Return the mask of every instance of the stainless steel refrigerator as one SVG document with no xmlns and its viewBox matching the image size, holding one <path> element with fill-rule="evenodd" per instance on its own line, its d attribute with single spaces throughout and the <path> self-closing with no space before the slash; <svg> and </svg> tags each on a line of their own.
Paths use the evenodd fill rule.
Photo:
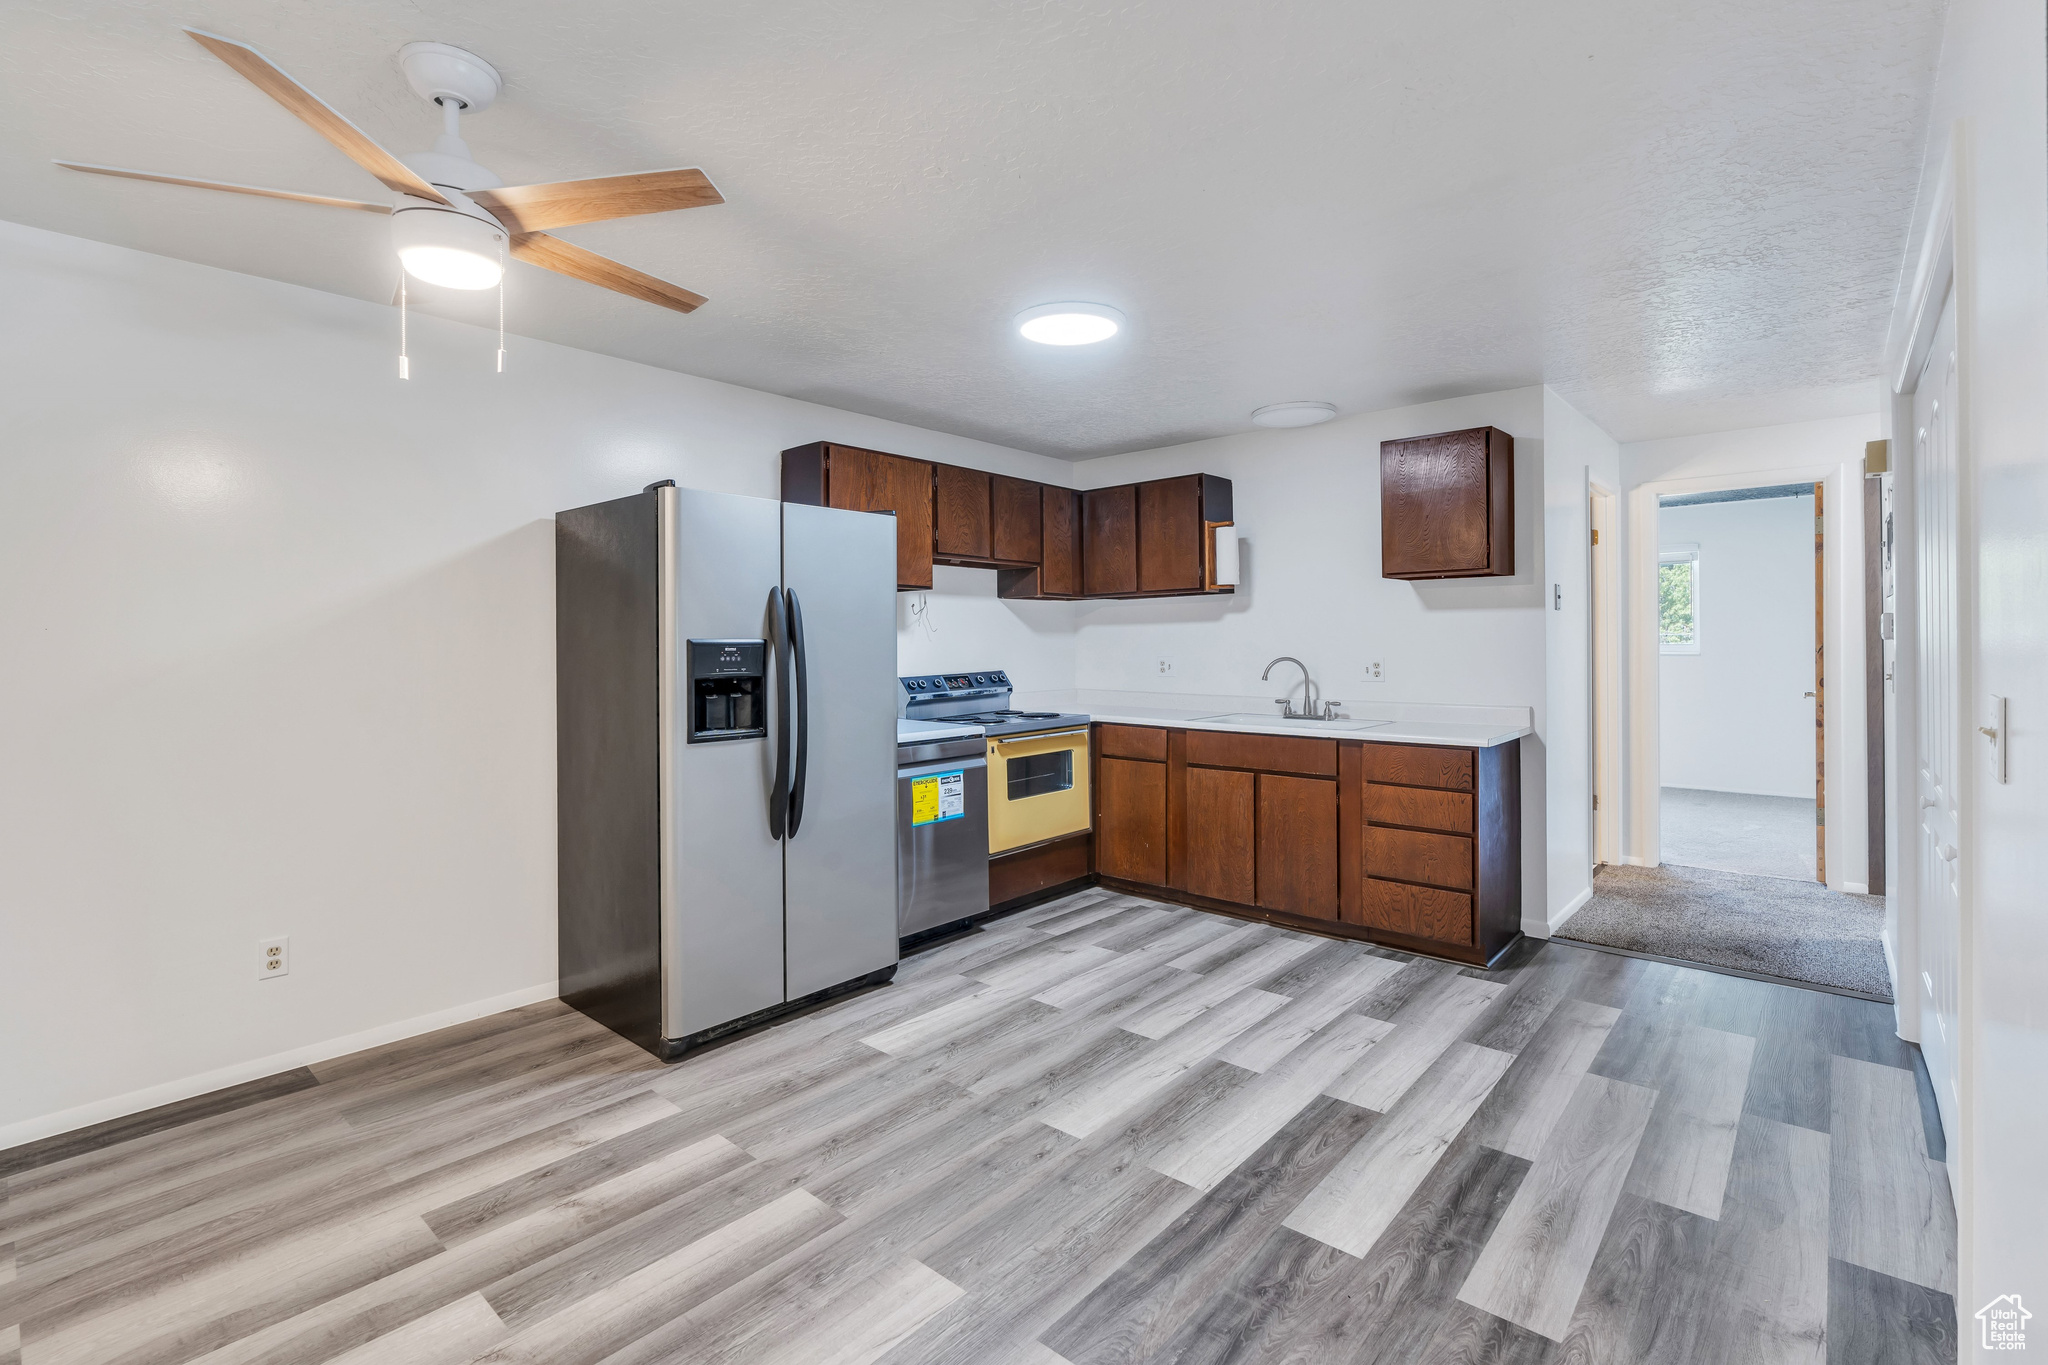
<svg viewBox="0 0 2048 1365">
<path fill-rule="evenodd" d="M 894 809 L 896 744 L 895 518 L 680 488 L 664 482 L 638 495 L 560 513 L 557 518 L 559 937 L 562 999 L 663 1058 L 778 1013 L 893 976 L 897 960 Z"/>
</svg>

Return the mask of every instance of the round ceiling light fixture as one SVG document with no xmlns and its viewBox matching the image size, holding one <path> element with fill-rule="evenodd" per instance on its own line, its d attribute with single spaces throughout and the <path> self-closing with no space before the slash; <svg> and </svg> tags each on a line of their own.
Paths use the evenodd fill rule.
<svg viewBox="0 0 2048 1365">
<path fill-rule="evenodd" d="M 1273 404 L 1256 409 L 1251 415 L 1251 421 L 1257 426 L 1269 428 L 1292 428 L 1309 426 L 1327 421 L 1337 415 L 1337 408 L 1331 403 L 1312 401 L 1298 401 Z"/>
<path fill-rule="evenodd" d="M 1074 346 L 1098 343 L 1116 335 L 1124 325 L 1125 317 L 1120 311 L 1105 305 L 1083 302 L 1064 302 L 1037 306 L 1017 314 L 1016 322 L 1021 335 L 1030 341 L 1053 346 Z"/>
</svg>

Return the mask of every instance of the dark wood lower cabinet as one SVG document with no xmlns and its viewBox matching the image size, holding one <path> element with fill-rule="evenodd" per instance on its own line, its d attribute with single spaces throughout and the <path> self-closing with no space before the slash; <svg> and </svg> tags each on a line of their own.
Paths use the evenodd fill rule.
<svg viewBox="0 0 2048 1365">
<path fill-rule="evenodd" d="M 1168 884 L 1167 848 L 1167 767 L 1165 763 L 1115 758 L 1100 758 L 1097 767 L 1096 868 L 1101 875 L 1152 885 Z"/>
<path fill-rule="evenodd" d="M 1103 724 L 1096 729 L 1097 780 L 1096 875 L 1134 890 L 1481 964 L 1495 959 L 1521 932 L 1519 742 L 1482 749 L 1226 734 Z"/>
<path fill-rule="evenodd" d="M 1190 767 L 1185 772 L 1185 829 L 1189 832 L 1177 885 L 1194 894 L 1228 902 L 1253 903 L 1257 892 L 1255 831 L 1255 773 Z"/>
<path fill-rule="evenodd" d="M 1256 904 L 1263 908 L 1329 920 L 1339 919 L 1338 834 L 1338 785 L 1332 780 L 1261 773 L 1257 777 L 1258 834 Z"/>
</svg>

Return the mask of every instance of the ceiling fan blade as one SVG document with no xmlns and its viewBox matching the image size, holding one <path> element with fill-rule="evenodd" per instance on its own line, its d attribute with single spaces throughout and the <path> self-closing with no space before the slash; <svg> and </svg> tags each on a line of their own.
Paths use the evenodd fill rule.
<svg viewBox="0 0 2048 1365">
<path fill-rule="evenodd" d="M 518 260 L 683 313 L 691 312 L 707 301 L 705 297 L 549 235 L 536 232 L 512 236 L 509 251 Z"/>
<path fill-rule="evenodd" d="M 686 168 L 577 180 L 472 191 L 469 196 L 492 212 L 514 234 L 644 214 L 664 212 L 726 202 L 701 169 Z"/>
<path fill-rule="evenodd" d="M 349 120 L 315 96 L 252 47 L 206 32 L 187 28 L 187 34 L 315 130 L 391 190 L 447 205 L 449 201 L 435 188 L 382 147 Z"/>
<path fill-rule="evenodd" d="M 231 183 L 162 174 L 132 169 L 57 160 L 55 164 L 73 170 L 130 179 L 224 191 L 253 196 L 308 203 L 367 212 L 388 216 L 391 211 L 390 205 Z"/>
</svg>

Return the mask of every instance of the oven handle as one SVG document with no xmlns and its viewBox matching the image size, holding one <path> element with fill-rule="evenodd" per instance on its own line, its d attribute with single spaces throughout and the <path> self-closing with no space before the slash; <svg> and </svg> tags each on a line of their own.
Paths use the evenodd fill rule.
<svg viewBox="0 0 2048 1365">
<path fill-rule="evenodd" d="M 1085 728 L 1076 730 L 1040 732 L 1006 738 L 994 738 L 989 741 L 991 745 L 1000 748 L 1015 744 L 1034 742 L 1057 738 L 1078 737 L 1085 742 L 1088 732 Z"/>
</svg>

